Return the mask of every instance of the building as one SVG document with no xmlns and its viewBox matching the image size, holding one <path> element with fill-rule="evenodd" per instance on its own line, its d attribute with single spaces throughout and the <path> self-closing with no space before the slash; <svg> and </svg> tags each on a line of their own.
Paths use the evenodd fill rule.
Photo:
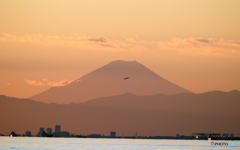
<svg viewBox="0 0 240 150">
<path fill-rule="evenodd" d="M 61 126 L 60 125 L 56 125 L 55 128 L 55 132 L 53 133 L 53 137 L 70 137 L 70 133 L 66 131 L 61 131 Z"/>
<path fill-rule="evenodd" d="M 38 134 L 35 136 L 40 137 L 41 137 L 43 132 L 45 132 L 44 129 L 44 127 L 41 127 L 39 130 Z"/>
<path fill-rule="evenodd" d="M 223 132 L 222 137 L 228 137 L 230 135 L 228 133 L 224 133 Z"/>
<path fill-rule="evenodd" d="M 52 134 L 52 128 L 47 128 L 46 131 L 47 129 L 47 134 Z"/>
<path fill-rule="evenodd" d="M 61 132 L 61 126 L 59 125 L 55 125 L 55 133 Z"/>
<path fill-rule="evenodd" d="M 31 132 L 31 131 L 26 131 L 26 136 L 30 137 L 31 135 L 32 137 Z"/>
<path fill-rule="evenodd" d="M 44 131 L 44 127 L 41 127 L 39 130 L 40 134 L 41 133 Z"/>
<path fill-rule="evenodd" d="M 110 137 L 116 137 L 116 132 L 110 132 Z"/>
</svg>

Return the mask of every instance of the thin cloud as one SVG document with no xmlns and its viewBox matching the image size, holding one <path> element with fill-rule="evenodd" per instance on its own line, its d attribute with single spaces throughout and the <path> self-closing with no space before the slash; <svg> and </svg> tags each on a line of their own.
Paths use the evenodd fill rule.
<svg viewBox="0 0 240 150">
<path fill-rule="evenodd" d="M 108 44 L 100 44 L 104 47 L 109 47 L 113 48 L 115 46 Z"/>
<path fill-rule="evenodd" d="M 195 39 L 200 42 L 209 43 L 209 40 L 201 38 L 197 38 L 199 39 Z"/>
<path fill-rule="evenodd" d="M 90 38 L 87 40 L 97 42 L 101 42 L 106 43 L 106 39 L 104 38 Z"/>
<path fill-rule="evenodd" d="M 78 79 L 74 81 L 76 83 L 81 81 L 83 79 Z"/>
<path fill-rule="evenodd" d="M 81 49 L 90 49 L 94 50 L 111 51 L 140 50 L 145 50 L 149 49 L 145 46 L 140 44 L 144 44 L 141 41 L 137 43 L 133 43 L 127 40 L 123 41 L 120 41 L 115 39 L 111 40 L 103 37 L 99 38 L 90 37 L 85 35 L 78 35 L 78 34 L 71 36 L 56 36 L 58 35 L 53 36 L 33 35 L 20 36 L 16 36 L 6 33 L 2 33 L 2 37 L 0 37 L 0 41 L 3 42 L 13 42 L 32 43 L 37 44 L 44 45 L 48 47 L 62 46 L 67 47 L 71 47 Z"/>
<path fill-rule="evenodd" d="M 2 33 L 2 36 L 0 36 L 0 42 L 14 42 L 31 43 L 43 45 L 50 47 L 60 46 L 80 49 L 83 50 L 88 50 L 111 51 L 143 51 L 156 50 L 160 51 L 167 50 L 172 50 L 176 51 L 180 53 L 189 53 L 195 55 L 219 55 L 223 56 L 236 55 L 240 55 L 240 41 L 234 40 L 230 40 L 211 38 L 206 39 L 204 38 L 172 38 L 171 40 L 163 41 L 153 41 L 141 40 L 137 37 L 127 37 L 123 40 L 110 39 L 103 37 L 98 38 L 86 36 L 87 35 L 82 35 L 76 34 L 72 36 L 47 36 L 32 34 L 34 35 L 16 36 L 6 33 Z"/>
<path fill-rule="evenodd" d="M 64 86 L 72 82 L 73 81 L 70 81 L 66 79 L 59 81 L 52 81 L 47 83 L 48 85 L 53 86 Z"/>
<path fill-rule="evenodd" d="M 39 81 L 33 80 L 31 80 L 25 79 L 26 83 L 30 85 L 39 86 L 45 85 L 45 84 Z"/>
<path fill-rule="evenodd" d="M 51 81 L 47 82 L 48 80 L 47 78 L 43 78 L 42 80 L 43 82 L 35 80 L 31 80 L 25 79 L 26 83 L 30 85 L 37 86 L 41 86 L 45 85 L 52 86 L 64 86 L 72 82 L 72 81 L 66 79 L 58 81 Z"/>
<path fill-rule="evenodd" d="M 46 78 L 41 79 L 44 81 L 45 81 L 49 80 Z"/>
<path fill-rule="evenodd" d="M 214 55 L 223 56 L 236 55 L 240 55 L 240 41 L 227 40 L 221 39 L 211 38 L 207 39 L 199 38 L 172 38 L 171 41 L 162 41 L 158 42 L 158 47 L 159 49 L 172 50 L 176 50 L 180 52 L 181 53 L 186 52 L 191 53 L 195 55 Z"/>
</svg>

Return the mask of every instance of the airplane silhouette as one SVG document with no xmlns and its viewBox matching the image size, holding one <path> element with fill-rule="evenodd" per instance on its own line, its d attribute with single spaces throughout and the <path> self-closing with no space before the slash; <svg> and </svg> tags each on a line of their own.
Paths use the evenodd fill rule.
<svg viewBox="0 0 240 150">
<path fill-rule="evenodd" d="M 123 78 L 124 80 L 129 79 L 129 77 L 125 77 L 127 78 Z"/>
</svg>

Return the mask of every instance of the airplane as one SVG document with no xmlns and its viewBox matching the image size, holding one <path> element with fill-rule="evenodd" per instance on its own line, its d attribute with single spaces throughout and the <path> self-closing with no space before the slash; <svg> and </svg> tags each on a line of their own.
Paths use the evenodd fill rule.
<svg viewBox="0 0 240 150">
<path fill-rule="evenodd" d="M 129 77 L 125 77 L 127 78 L 123 78 L 124 80 L 129 79 Z"/>
</svg>

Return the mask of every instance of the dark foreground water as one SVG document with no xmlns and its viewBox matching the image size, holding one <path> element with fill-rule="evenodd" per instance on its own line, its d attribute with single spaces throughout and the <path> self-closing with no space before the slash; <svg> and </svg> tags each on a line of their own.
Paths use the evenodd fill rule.
<svg viewBox="0 0 240 150">
<path fill-rule="evenodd" d="M 157 149 L 178 150 L 190 150 L 195 149 L 193 150 L 223 149 L 240 150 L 240 141 L 214 141 L 192 140 L 163 140 L 141 139 L 105 139 L 83 138 L 52 138 L 30 137 L 0 137 L 0 149 L 9 149 L 13 150 L 17 149 L 30 149 L 28 150 L 37 149 L 45 149 L 49 150 L 54 149 L 75 149 L 98 150 L 115 150 L 119 149 L 128 150 L 151 149 Z M 218 146 L 211 146 L 212 142 L 216 142 L 221 145 Z M 227 144 L 228 142 L 228 146 L 222 146 Z"/>
</svg>

